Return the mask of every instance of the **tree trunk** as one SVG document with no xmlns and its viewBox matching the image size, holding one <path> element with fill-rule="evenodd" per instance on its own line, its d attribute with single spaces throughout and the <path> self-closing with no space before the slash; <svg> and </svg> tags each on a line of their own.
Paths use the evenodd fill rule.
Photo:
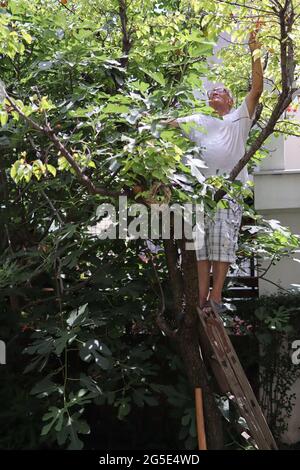
<svg viewBox="0 0 300 470">
<path fill-rule="evenodd" d="M 178 251 L 175 242 L 171 240 L 165 243 L 165 248 L 170 281 L 173 292 L 174 304 L 174 313 L 181 312 L 182 316 L 179 329 L 177 333 L 176 340 L 178 352 L 182 359 L 184 364 L 189 382 L 193 390 L 197 387 L 202 388 L 203 396 L 206 437 L 209 450 L 215 450 L 223 448 L 222 416 L 217 406 L 209 380 L 207 370 L 202 358 L 199 345 L 198 320 L 196 309 L 198 302 L 198 278 L 195 252 L 185 250 L 185 240 L 176 242 L 181 251 L 181 263 L 178 262 Z"/>
<path fill-rule="evenodd" d="M 203 395 L 205 427 L 208 450 L 219 450 L 223 448 L 223 440 L 222 417 L 216 403 L 211 387 L 209 383 L 207 371 L 204 363 L 200 355 L 199 341 L 197 329 L 197 317 L 195 320 L 188 328 L 185 324 L 180 332 L 178 339 L 178 347 L 180 355 L 185 365 L 186 372 L 191 386 L 193 390 L 198 387 L 202 388 Z"/>
</svg>

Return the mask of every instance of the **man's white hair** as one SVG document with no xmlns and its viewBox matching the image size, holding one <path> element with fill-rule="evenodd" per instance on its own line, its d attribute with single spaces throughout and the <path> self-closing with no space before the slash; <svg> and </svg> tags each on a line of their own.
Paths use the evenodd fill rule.
<svg viewBox="0 0 300 470">
<path fill-rule="evenodd" d="M 209 102 L 208 96 L 210 92 L 217 88 L 224 88 L 227 92 L 232 101 L 232 107 L 234 106 L 235 102 L 234 96 L 233 95 L 230 89 L 222 84 L 217 84 L 212 87 L 211 87 L 206 91 L 207 103 Z M 233 110 L 232 108 L 231 110 Z"/>
</svg>

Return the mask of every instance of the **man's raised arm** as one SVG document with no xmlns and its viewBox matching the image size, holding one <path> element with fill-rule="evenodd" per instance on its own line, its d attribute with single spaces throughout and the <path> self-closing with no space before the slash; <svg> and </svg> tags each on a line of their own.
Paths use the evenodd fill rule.
<svg viewBox="0 0 300 470">
<path fill-rule="evenodd" d="M 250 118 L 251 118 L 259 101 L 259 99 L 263 91 L 263 71 L 260 56 L 256 57 L 253 57 L 253 51 L 260 49 L 260 45 L 257 41 L 256 37 L 258 29 L 257 27 L 256 31 L 251 32 L 249 38 L 249 47 L 251 52 L 252 60 L 252 82 L 251 89 L 246 98 L 246 102 Z"/>
</svg>

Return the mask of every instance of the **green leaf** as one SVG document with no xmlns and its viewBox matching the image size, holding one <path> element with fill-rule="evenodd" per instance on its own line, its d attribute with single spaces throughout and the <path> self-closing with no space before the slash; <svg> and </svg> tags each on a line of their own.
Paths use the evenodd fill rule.
<svg viewBox="0 0 300 470">
<path fill-rule="evenodd" d="M 51 377 L 52 379 L 53 374 L 50 374 L 47 376 L 41 381 L 36 384 L 35 385 L 30 392 L 31 395 L 39 395 L 39 398 L 46 397 L 59 390 L 58 389 L 58 385 L 53 382 L 52 383 Z"/>
<path fill-rule="evenodd" d="M 213 44 L 211 43 L 202 43 L 198 44 L 193 44 L 189 46 L 188 51 L 188 52 L 191 57 L 195 57 L 202 56 L 212 55 L 213 49 Z"/>
<path fill-rule="evenodd" d="M 41 433 L 42 437 L 48 434 L 55 423 L 60 416 L 60 415 L 64 413 L 64 410 L 53 406 L 51 406 L 48 411 L 42 418 L 43 421 L 51 421 L 43 427 Z"/>
<path fill-rule="evenodd" d="M 98 385 L 96 381 L 90 377 L 85 374 L 81 373 L 80 376 L 80 383 L 84 386 L 91 392 L 97 395 L 102 395 L 103 393 L 101 389 Z"/>
<path fill-rule="evenodd" d="M 118 418 L 121 420 L 129 414 L 131 410 L 131 406 L 128 402 L 128 398 L 126 401 L 121 402 L 121 403 L 118 409 Z"/>
<path fill-rule="evenodd" d="M 53 166 L 50 164 L 46 164 L 46 169 L 55 177 L 57 173 L 57 169 Z"/>
<path fill-rule="evenodd" d="M 164 43 L 157 45 L 155 48 L 155 52 L 158 53 L 167 52 L 176 49 L 178 49 L 178 46 L 174 45 L 172 45 L 169 43 Z"/>
<path fill-rule="evenodd" d="M 12 166 L 10 171 L 10 175 L 13 180 L 15 180 L 19 166 L 20 166 L 20 162 L 18 159 Z"/>
<path fill-rule="evenodd" d="M 57 422 L 55 426 L 55 430 L 56 432 L 60 432 L 62 428 L 64 420 L 64 414 L 62 413 L 61 412 L 58 418 Z"/>
<path fill-rule="evenodd" d="M 98 366 L 105 370 L 110 369 L 111 367 L 111 361 L 103 356 L 111 356 L 111 352 L 107 346 L 102 342 L 96 339 L 92 340 L 88 340 L 81 348 L 79 353 L 82 360 L 86 362 L 90 362 L 93 359 Z"/>
<path fill-rule="evenodd" d="M 33 43 L 32 42 L 32 36 L 28 33 L 25 31 L 21 31 L 21 35 L 22 34 L 24 40 L 29 44 Z"/>
<path fill-rule="evenodd" d="M 72 310 L 67 320 L 67 324 L 71 327 L 74 327 L 83 324 L 88 317 L 89 314 L 88 309 L 88 303 L 87 303 L 77 308 L 79 309 Z"/>
<path fill-rule="evenodd" d="M 70 438 L 71 442 L 69 446 L 68 445 L 68 450 L 82 450 L 83 448 L 83 443 L 79 438 L 77 433 L 72 430 L 71 430 L 69 434 L 70 434 Z"/>
<path fill-rule="evenodd" d="M 0 114 L 0 122 L 2 127 L 3 127 L 7 124 L 8 120 L 8 113 L 5 111 L 1 111 Z"/>
<path fill-rule="evenodd" d="M 60 336 L 56 339 L 55 339 L 53 345 L 54 343 L 55 351 L 56 355 L 60 356 L 66 347 L 69 340 L 74 337 L 73 333 L 69 331 L 60 331 Z"/>
<path fill-rule="evenodd" d="M 79 439 L 78 434 L 89 434 L 90 432 L 90 428 L 88 424 L 84 420 L 80 419 L 80 413 L 74 413 L 68 420 L 67 422 L 66 429 L 69 435 L 70 445 L 68 446 L 68 450 L 81 450 L 83 447 L 83 442 Z"/>
<path fill-rule="evenodd" d="M 166 85 L 166 81 L 162 73 L 160 72 L 155 72 L 144 69 L 141 69 L 141 70 L 157 82 L 161 85 L 164 86 Z"/>
<path fill-rule="evenodd" d="M 142 91 L 140 92 L 144 93 L 148 90 L 150 85 L 147 83 L 142 81 L 136 80 L 138 81 L 131 82 L 130 85 L 131 87 L 136 89 L 137 90 Z"/>
<path fill-rule="evenodd" d="M 188 426 L 191 420 L 191 415 L 189 414 L 187 414 L 183 416 L 181 420 L 182 427 L 183 426 Z"/>
<path fill-rule="evenodd" d="M 109 114 L 117 114 L 126 113 L 129 111 L 129 107 L 125 105 L 119 105 L 110 103 L 108 104 L 107 104 L 105 108 L 102 109 L 102 113 Z"/>
<path fill-rule="evenodd" d="M 55 107 L 52 102 L 53 101 L 49 100 L 47 96 L 43 96 L 41 99 L 40 103 L 39 108 L 41 111 L 45 111 L 53 109 Z"/>
<path fill-rule="evenodd" d="M 229 206 L 229 202 L 225 200 L 219 200 L 217 204 L 217 208 L 220 209 L 227 209 Z"/>
</svg>

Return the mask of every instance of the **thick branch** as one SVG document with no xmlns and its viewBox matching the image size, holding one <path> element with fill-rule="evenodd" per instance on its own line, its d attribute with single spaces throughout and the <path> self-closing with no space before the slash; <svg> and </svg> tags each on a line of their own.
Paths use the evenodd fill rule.
<svg viewBox="0 0 300 470">
<path fill-rule="evenodd" d="M 32 127 L 36 130 L 40 132 L 43 132 L 43 127 L 38 124 L 34 121 L 28 116 L 26 116 L 23 112 L 13 100 L 5 93 L 5 97 L 6 99 L 15 111 Z"/>
<path fill-rule="evenodd" d="M 197 262 L 196 258 L 196 254 L 194 250 L 187 250 L 185 246 L 188 240 L 184 239 L 179 241 L 180 248 L 181 250 L 183 282 L 184 286 L 185 301 L 184 304 L 184 322 L 186 327 L 193 327 L 194 324 L 195 306 L 199 304 L 198 281 Z"/>
<path fill-rule="evenodd" d="M 106 196 L 110 196 L 117 197 L 123 193 L 121 193 L 116 191 L 112 191 L 105 188 L 95 186 L 88 176 L 84 174 L 80 167 L 74 159 L 70 152 L 66 148 L 60 141 L 54 133 L 50 127 L 45 127 L 44 132 L 48 137 L 52 141 L 56 147 L 67 160 L 74 170 L 78 178 L 82 185 L 86 187 L 91 194 L 98 194 Z"/>
<path fill-rule="evenodd" d="M 154 273 L 159 290 L 160 296 L 160 307 L 157 312 L 156 322 L 158 326 L 165 334 L 165 335 L 170 337 L 171 338 L 176 339 L 177 331 L 172 329 L 167 322 L 164 316 L 165 308 L 165 299 L 163 289 L 160 280 L 158 272 L 154 262 L 152 253 L 148 249 L 148 254 Z"/>
<path fill-rule="evenodd" d="M 128 28 L 127 6 L 126 0 L 119 0 L 119 15 L 121 23 L 122 33 L 122 50 L 124 57 L 122 57 L 120 62 L 123 67 L 127 67 L 128 63 L 128 56 L 131 48 L 132 42 L 130 38 L 130 34 Z"/>
<path fill-rule="evenodd" d="M 173 310 L 178 319 L 182 315 L 183 301 L 183 280 L 178 258 L 178 252 L 176 244 L 174 240 L 171 236 L 170 239 L 164 239 L 164 246 L 168 271 L 172 293 L 174 301 Z"/>
</svg>

